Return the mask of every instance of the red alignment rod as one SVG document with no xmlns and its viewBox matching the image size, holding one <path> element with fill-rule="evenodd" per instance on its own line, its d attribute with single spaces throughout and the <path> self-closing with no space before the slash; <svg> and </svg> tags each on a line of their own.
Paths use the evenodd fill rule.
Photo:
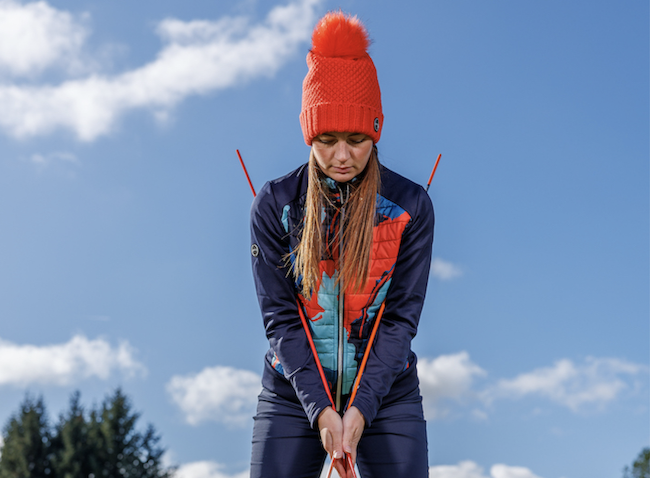
<svg viewBox="0 0 650 478">
<path fill-rule="evenodd" d="M 236 151 L 240 161 L 242 167 L 244 171 L 250 187 L 252 191 L 254 197 L 256 197 L 256 193 L 248 173 L 246 167 L 244 163 L 241 155 L 238 149 Z"/>
<path fill-rule="evenodd" d="M 299 302 L 297 302 L 298 311 L 303 326 L 305 330 L 312 353 L 315 359 L 318 370 L 326 392 L 334 410 L 336 410 L 324 372 L 316 350 L 310 330 L 306 320 L 301 306 Z M 257 195 L 255 191 L 240 153 L 238 149 L 236 151 L 246 176 L 254 197 Z"/>
<path fill-rule="evenodd" d="M 303 326 L 319 372 L 325 390 L 334 410 L 336 411 L 335 405 L 318 355 L 308 324 L 306 320 L 300 302 L 297 303 L 300 318 Z M 240 153 L 238 149 L 236 151 L 254 197 L 256 197 L 256 193 Z M 357 478 L 354 469 L 350 455 L 346 454 L 347 461 L 352 470 L 353 477 Z M 332 460 L 327 477 L 329 478 L 332 472 L 334 461 Z"/>
<path fill-rule="evenodd" d="M 300 318 L 304 329 L 308 339 L 309 344 L 317 366 L 323 385 L 334 410 L 336 410 L 325 375 L 320 361 L 316 350 L 310 330 L 306 320 L 300 303 L 298 302 L 297 304 Z"/>
<path fill-rule="evenodd" d="M 300 318 L 304 329 L 322 381 L 325 390 L 334 410 L 336 411 L 335 405 L 317 352 L 313 340 L 308 324 L 306 320 L 300 302 L 297 303 Z M 381 317 L 384 308 L 384 304 L 382 304 L 364 357 L 359 374 L 355 383 L 355 389 L 350 404 L 356 394 L 356 390 L 367 359 L 370 347 L 374 339 L 378 323 Z M 256 193 L 239 150 L 236 151 L 241 164 L 254 197 L 256 197 Z M 351 455 L 346 453 L 346 459 L 352 471 L 353 477 L 356 478 L 352 461 Z M 332 460 L 327 476 L 329 478 L 333 469 L 334 460 Z"/>
<path fill-rule="evenodd" d="M 441 152 L 438 156 L 431 174 L 426 187 L 425 191 L 428 191 L 429 188 L 435 173 L 438 166 L 438 164 L 441 158 Z"/>
<path fill-rule="evenodd" d="M 359 387 L 360 381 L 365 369 L 366 364 L 370 353 L 371 348 L 375 338 L 377 332 L 378 326 L 384 311 L 385 301 L 381 306 L 377 315 L 363 358 L 352 389 L 352 394 L 348 403 L 348 410 L 352 405 Z"/>
<path fill-rule="evenodd" d="M 354 470 L 354 466 L 352 462 L 352 459 L 350 454 L 346 453 L 346 457 L 348 465 L 351 469 L 353 478 L 357 478 L 357 476 Z M 331 476 L 332 471 L 334 467 L 334 460 L 332 460 L 329 467 L 326 477 L 328 478 L 332 477 Z"/>
<path fill-rule="evenodd" d="M 352 462 L 352 458 L 350 454 L 346 453 L 346 456 L 348 464 L 352 473 L 353 478 L 357 478 L 356 474 L 354 470 L 354 466 Z"/>
</svg>

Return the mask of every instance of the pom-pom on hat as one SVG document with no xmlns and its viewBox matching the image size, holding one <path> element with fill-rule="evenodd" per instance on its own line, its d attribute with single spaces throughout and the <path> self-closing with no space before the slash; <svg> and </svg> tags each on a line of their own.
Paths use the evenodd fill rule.
<svg viewBox="0 0 650 478">
<path fill-rule="evenodd" d="M 381 97 L 375 66 L 367 52 L 369 41 L 367 31 L 356 16 L 347 15 L 340 11 L 327 13 L 317 24 L 312 35 L 312 48 L 307 56 L 308 72 L 303 83 L 302 105 L 300 121 L 305 141 L 310 146 L 314 137 L 327 132 L 353 132 L 367 134 L 375 144 L 379 141 L 383 124 Z"/>
</svg>

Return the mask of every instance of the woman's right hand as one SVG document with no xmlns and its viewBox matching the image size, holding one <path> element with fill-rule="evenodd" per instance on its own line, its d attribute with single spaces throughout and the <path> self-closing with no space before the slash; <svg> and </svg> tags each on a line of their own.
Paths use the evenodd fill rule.
<svg viewBox="0 0 650 478">
<path fill-rule="evenodd" d="M 345 456 L 343 450 L 343 425 L 342 420 L 338 413 L 331 407 L 328 407 L 321 412 L 318 418 L 318 425 L 322 444 L 324 448 L 329 455 L 331 460 L 334 461 L 334 466 L 341 478 L 345 478 L 352 477 L 352 471 L 348 469 L 347 460 L 343 459 Z"/>
</svg>

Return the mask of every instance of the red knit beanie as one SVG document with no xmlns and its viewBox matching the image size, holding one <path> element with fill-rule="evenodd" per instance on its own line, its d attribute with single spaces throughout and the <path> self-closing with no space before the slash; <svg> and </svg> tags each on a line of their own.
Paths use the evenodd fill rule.
<svg viewBox="0 0 650 478">
<path fill-rule="evenodd" d="M 304 80 L 300 120 L 305 142 L 310 146 L 314 137 L 327 132 L 351 132 L 367 134 L 376 144 L 380 139 L 383 120 L 380 89 L 374 64 L 367 52 L 369 41 L 366 29 L 357 18 L 339 11 L 326 14 L 317 24 L 312 35 L 312 48 L 306 57 L 309 71 Z"/>
</svg>

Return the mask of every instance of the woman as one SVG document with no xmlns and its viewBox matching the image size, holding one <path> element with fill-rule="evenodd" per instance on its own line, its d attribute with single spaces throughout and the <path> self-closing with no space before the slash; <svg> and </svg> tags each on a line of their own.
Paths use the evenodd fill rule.
<svg viewBox="0 0 650 478">
<path fill-rule="evenodd" d="M 303 83 L 303 100 L 300 121 L 306 143 L 312 147 L 309 162 L 287 175 L 264 185 L 252 206 L 251 223 L 253 273 L 270 348 L 267 354 L 254 430 L 251 477 L 317 477 L 328 452 L 342 478 L 352 477 L 351 463 L 357 463 L 362 477 L 418 478 L 428 476 L 426 431 L 416 370 L 416 358 L 409 345 L 415 335 L 424 299 L 430 266 L 434 221 L 431 201 L 423 188 L 380 165 L 376 145 L 380 138 L 383 122 L 380 93 L 375 67 L 367 53 L 368 35 L 358 19 L 339 12 L 327 14 L 316 26 L 307 60 L 309 71 Z M 373 343 L 368 346 L 374 323 L 380 323 Z M 358 373 L 367 349 L 367 361 L 362 375 Z"/>
</svg>

